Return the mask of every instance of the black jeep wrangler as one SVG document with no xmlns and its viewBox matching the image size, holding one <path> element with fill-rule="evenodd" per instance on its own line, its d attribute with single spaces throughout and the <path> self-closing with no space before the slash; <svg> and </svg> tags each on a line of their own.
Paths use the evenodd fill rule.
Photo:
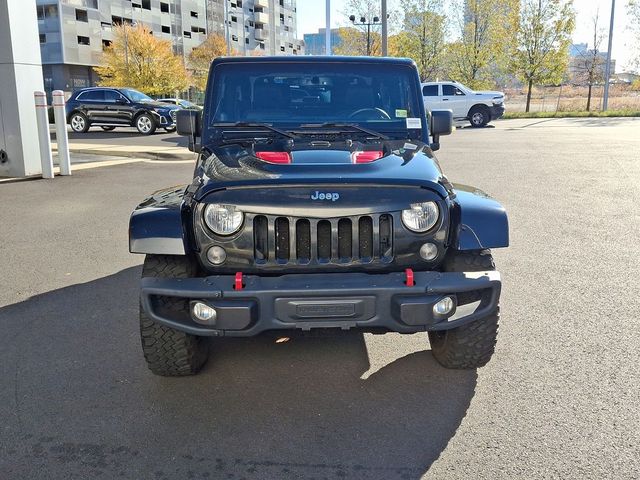
<svg viewBox="0 0 640 480">
<path fill-rule="evenodd" d="M 208 336 L 252 336 L 268 330 L 295 329 L 359 329 L 363 331 L 412 333 L 427 331 L 435 359 L 447 368 L 478 368 L 488 362 L 494 350 L 498 326 L 501 281 L 489 249 L 508 246 L 508 221 L 502 206 L 477 189 L 449 183 L 432 152 L 439 147 L 439 136 L 452 132 L 451 111 L 432 111 L 427 118 L 422 101 L 420 80 L 414 63 L 408 59 L 340 57 L 241 57 L 216 59 L 211 65 L 204 112 L 181 110 L 177 117 L 178 133 L 189 136 L 189 148 L 200 153 L 190 185 L 155 192 L 136 208 L 130 219 L 130 252 L 146 254 L 141 281 L 140 327 L 144 355 L 150 369 L 158 375 L 186 375 L 196 373 L 208 359 Z"/>
</svg>

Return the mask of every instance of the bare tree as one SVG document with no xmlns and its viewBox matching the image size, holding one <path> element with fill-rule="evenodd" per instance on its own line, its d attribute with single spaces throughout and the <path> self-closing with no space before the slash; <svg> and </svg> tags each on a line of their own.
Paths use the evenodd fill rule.
<svg viewBox="0 0 640 480">
<path fill-rule="evenodd" d="M 600 25 L 599 9 L 597 9 L 591 20 L 592 32 L 593 35 L 591 49 L 587 49 L 579 54 L 576 62 L 575 69 L 577 73 L 576 76 L 580 83 L 588 85 L 588 93 L 586 110 L 590 111 L 591 107 L 592 89 L 594 85 L 601 83 L 605 80 L 606 60 L 606 55 L 600 51 L 600 47 L 606 36 L 604 30 Z"/>
</svg>

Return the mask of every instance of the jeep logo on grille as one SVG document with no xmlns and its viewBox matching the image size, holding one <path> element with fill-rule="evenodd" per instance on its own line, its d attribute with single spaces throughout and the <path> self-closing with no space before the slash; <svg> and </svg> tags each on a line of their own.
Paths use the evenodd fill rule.
<svg viewBox="0 0 640 480">
<path fill-rule="evenodd" d="M 313 200 L 324 200 L 337 201 L 340 197 L 341 196 L 337 193 L 333 192 L 323 192 L 315 191 L 315 192 L 311 194 L 310 198 Z"/>
</svg>

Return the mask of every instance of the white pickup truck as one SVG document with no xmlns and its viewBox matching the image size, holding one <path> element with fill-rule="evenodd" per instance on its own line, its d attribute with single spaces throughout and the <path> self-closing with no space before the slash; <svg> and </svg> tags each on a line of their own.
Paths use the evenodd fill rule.
<svg viewBox="0 0 640 480">
<path fill-rule="evenodd" d="M 425 107 L 429 111 L 436 109 L 451 109 L 455 120 L 468 120 L 472 127 L 483 127 L 492 120 L 499 118 L 503 115 L 505 110 L 504 101 L 504 93 L 496 91 L 474 91 L 459 83 L 452 81 L 422 83 L 422 91 Z"/>
</svg>

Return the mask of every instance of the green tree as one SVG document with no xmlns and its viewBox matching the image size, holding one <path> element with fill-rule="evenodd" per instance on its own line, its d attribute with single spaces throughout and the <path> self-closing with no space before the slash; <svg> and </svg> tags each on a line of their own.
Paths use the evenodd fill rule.
<svg viewBox="0 0 640 480">
<path fill-rule="evenodd" d="M 443 8 L 443 0 L 403 0 L 401 5 L 403 16 L 403 30 L 390 39 L 390 55 L 412 58 L 416 63 L 422 79 L 434 79 L 442 69 L 442 59 L 444 55 L 447 24 L 446 16 L 442 14 Z"/>
<path fill-rule="evenodd" d="M 516 36 L 517 44 L 511 60 L 511 68 L 527 86 L 526 112 L 529 112 L 533 84 L 551 84 L 560 82 L 567 67 L 568 59 L 568 52 L 575 23 L 575 13 L 573 9 L 571 0 L 522 0 L 520 20 Z"/>
<path fill-rule="evenodd" d="M 173 54 L 171 42 L 154 37 L 151 31 L 143 25 L 134 26 L 126 25 L 113 27 L 114 39 L 112 44 L 105 49 L 102 56 L 102 66 L 94 68 L 96 72 L 100 77 L 100 86 L 128 86 L 139 90 L 151 95 L 158 95 L 183 90 L 189 86 L 189 77 L 181 58 Z"/>
<path fill-rule="evenodd" d="M 189 66 L 192 71 L 193 84 L 200 90 L 205 90 L 210 65 L 213 60 L 217 57 L 226 55 L 227 50 L 225 38 L 218 34 L 211 34 L 197 47 L 192 50 L 189 56 Z"/>
<path fill-rule="evenodd" d="M 458 39 L 449 44 L 446 52 L 447 62 L 446 69 L 449 76 L 453 79 L 464 83 L 473 88 L 480 88 L 493 84 L 492 78 L 494 70 L 505 68 L 508 61 L 509 51 L 514 47 L 519 7 L 519 0 L 465 0 L 461 6 L 459 2 L 455 10 L 458 14 L 457 29 Z"/>
</svg>

